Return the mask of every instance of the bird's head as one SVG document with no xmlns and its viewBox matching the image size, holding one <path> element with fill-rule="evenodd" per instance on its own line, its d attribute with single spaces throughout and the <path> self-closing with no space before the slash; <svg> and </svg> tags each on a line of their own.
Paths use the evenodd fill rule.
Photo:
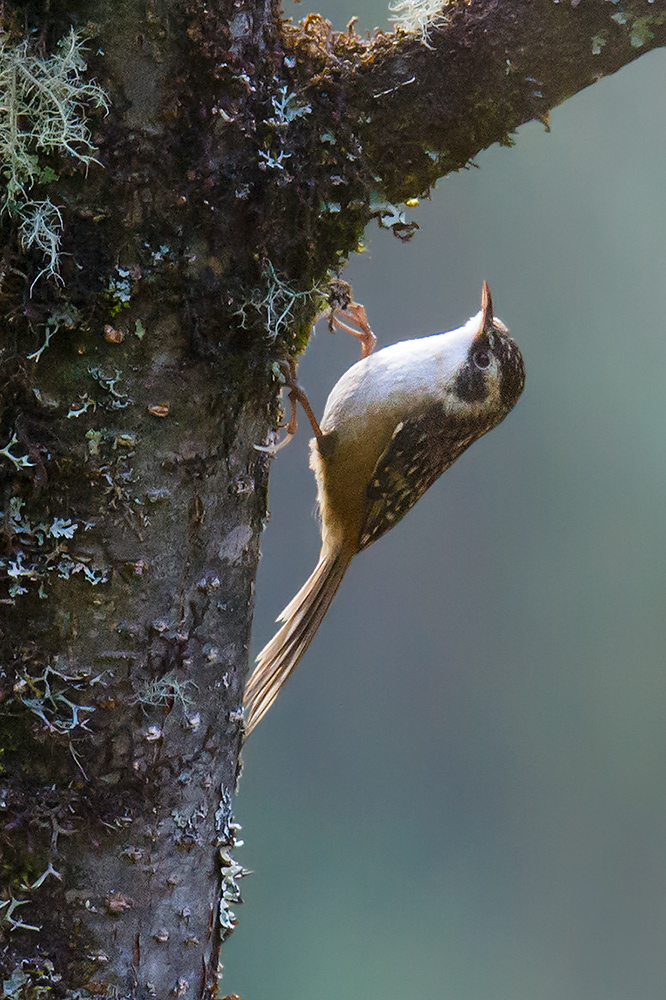
<svg viewBox="0 0 666 1000">
<path fill-rule="evenodd" d="M 494 423 L 500 422 L 517 402 L 525 385 L 525 369 L 521 352 L 509 335 L 506 326 L 494 316 L 491 293 L 488 284 L 484 280 L 482 292 L 481 310 L 460 331 L 456 331 L 461 358 L 452 380 L 451 391 L 457 403 L 456 410 L 471 407 L 481 417 L 493 411 L 498 415 Z"/>
</svg>

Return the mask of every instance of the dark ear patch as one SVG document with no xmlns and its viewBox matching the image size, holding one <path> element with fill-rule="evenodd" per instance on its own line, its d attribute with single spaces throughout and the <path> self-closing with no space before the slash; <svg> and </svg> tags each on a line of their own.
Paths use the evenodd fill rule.
<svg viewBox="0 0 666 1000">
<path fill-rule="evenodd" d="M 468 403 L 479 402 L 483 400 L 488 396 L 489 392 L 483 372 L 468 361 L 459 373 L 456 379 L 454 390 L 457 396 L 463 401 Z"/>
<path fill-rule="evenodd" d="M 496 348 L 495 352 L 499 362 L 501 372 L 500 399 L 507 412 L 515 405 L 523 390 L 525 382 L 525 370 L 522 355 L 516 344 L 507 336 L 496 337 Z"/>
</svg>

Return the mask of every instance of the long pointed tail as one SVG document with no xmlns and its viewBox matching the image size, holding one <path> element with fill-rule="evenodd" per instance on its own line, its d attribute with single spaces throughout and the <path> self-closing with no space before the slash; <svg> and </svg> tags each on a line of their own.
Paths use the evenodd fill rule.
<svg viewBox="0 0 666 1000">
<path fill-rule="evenodd" d="M 277 619 L 286 622 L 257 656 L 256 666 L 246 686 L 244 704 L 248 712 L 245 730 L 247 736 L 255 728 L 275 701 L 280 691 L 304 654 L 338 589 L 353 554 L 344 549 L 322 553 L 315 569 L 304 585 Z"/>
</svg>

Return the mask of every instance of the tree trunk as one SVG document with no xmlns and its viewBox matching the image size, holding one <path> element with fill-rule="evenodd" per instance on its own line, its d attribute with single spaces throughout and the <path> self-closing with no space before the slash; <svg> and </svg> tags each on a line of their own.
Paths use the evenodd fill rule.
<svg viewBox="0 0 666 1000">
<path fill-rule="evenodd" d="M 539 1 L 452 3 L 444 18 L 364 41 L 351 31 L 336 35 L 317 14 L 296 26 L 282 24 L 277 4 L 241 0 L 81 1 L 0 6 L 6 41 L 1 63 L 8 111 L 0 122 L 6 171 L 0 272 L 2 401 L 0 431 L 3 549 L 0 558 L 2 753 L 0 920 L 4 934 L 0 968 L 6 996 L 199 997 L 215 995 L 219 943 L 233 927 L 240 871 L 231 855 L 236 833 L 231 809 L 242 737 L 241 697 L 248 650 L 259 536 L 266 513 L 268 458 L 253 446 L 267 442 L 277 421 L 281 362 L 299 354 L 317 311 L 346 292 L 332 281 L 373 216 L 404 239 L 413 229 L 391 202 L 422 196 L 439 175 L 465 165 L 474 154 L 591 82 L 665 40 L 666 0 L 631 0 L 622 10 L 598 0 L 577 6 Z M 47 60 L 78 45 L 71 28 L 88 32 L 88 77 Z M 97 163 L 89 160 L 84 133 L 69 134 L 85 106 Z M 92 73 L 107 94 L 108 115 L 85 83 Z M 35 146 L 34 135 L 47 133 L 47 108 L 60 138 Z"/>
<path fill-rule="evenodd" d="M 91 8 L 96 42 L 95 73 L 110 97 L 111 111 L 94 125 L 104 171 L 91 163 L 86 174 L 51 160 L 60 177 L 55 192 L 65 218 L 60 270 L 64 284 L 36 277 L 44 262 L 39 254 L 23 260 L 15 239 L 18 211 L 5 215 L 5 248 L 2 435 L 2 499 L 4 515 L 3 716 L 3 973 L 6 995 L 35 996 L 56 982 L 97 995 L 202 997 L 216 992 L 219 941 L 234 925 L 231 902 L 238 894 L 231 801 L 237 777 L 241 732 L 242 679 L 246 669 L 259 534 L 266 509 L 267 458 L 254 449 L 275 422 L 275 387 L 268 376 L 263 327 L 251 316 L 239 332 L 230 285 L 251 287 L 257 266 L 250 252 L 235 261 L 230 283 L 230 246 L 241 247 L 239 213 L 222 206 L 211 173 L 207 106 L 199 101 L 219 57 L 200 52 L 201 39 L 217 33 L 194 8 L 164 4 L 158 16 L 149 4 L 100 5 Z M 48 46 L 69 27 L 52 9 L 40 24 Z M 263 21 L 248 45 L 266 50 Z M 48 339 L 42 355 L 27 359 Z"/>
</svg>

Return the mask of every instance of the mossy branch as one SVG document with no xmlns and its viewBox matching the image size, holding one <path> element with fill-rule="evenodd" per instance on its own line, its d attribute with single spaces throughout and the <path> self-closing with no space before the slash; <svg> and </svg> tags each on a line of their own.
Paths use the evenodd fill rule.
<svg viewBox="0 0 666 1000">
<path fill-rule="evenodd" d="M 320 69 L 327 54 L 326 76 L 331 76 L 345 93 L 347 106 L 354 109 L 364 153 L 382 194 L 394 203 L 425 194 L 437 178 L 468 165 L 479 152 L 495 142 L 512 144 L 511 136 L 519 126 L 533 119 L 548 123 L 549 112 L 571 96 L 653 48 L 666 44 L 666 0 L 622 0 L 621 4 L 598 0 L 563 2 L 553 0 L 451 0 L 434 11 L 432 0 L 404 0 L 394 9 L 398 14 L 396 31 L 367 40 L 350 32 L 326 35 L 306 19 L 299 28 L 288 29 L 302 56 L 312 71 L 314 40 Z"/>
</svg>

